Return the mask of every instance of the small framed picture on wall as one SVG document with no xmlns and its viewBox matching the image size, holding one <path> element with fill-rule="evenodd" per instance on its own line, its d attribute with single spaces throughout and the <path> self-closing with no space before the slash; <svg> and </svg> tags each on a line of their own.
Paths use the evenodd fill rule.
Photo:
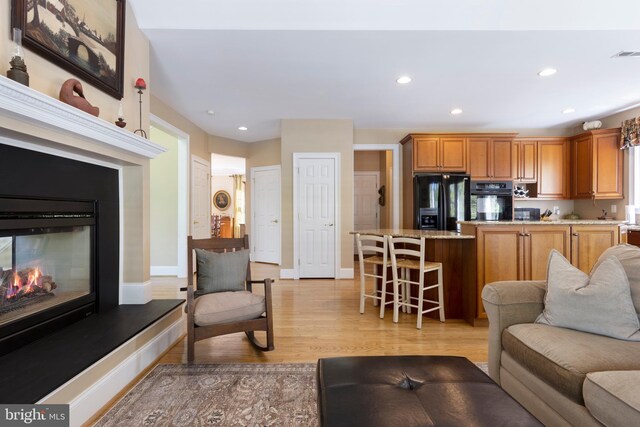
<svg viewBox="0 0 640 427">
<path fill-rule="evenodd" d="M 223 190 L 219 190 L 214 194 L 213 199 L 213 203 L 216 208 L 221 211 L 227 210 L 230 206 L 231 202 L 231 198 L 228 192 Z"/>
</svg>

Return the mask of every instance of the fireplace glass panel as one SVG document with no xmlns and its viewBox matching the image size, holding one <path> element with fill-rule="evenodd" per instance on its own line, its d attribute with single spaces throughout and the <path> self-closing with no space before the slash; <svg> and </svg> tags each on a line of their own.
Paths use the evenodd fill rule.
<svg viewBox="0 0 640 427">
<path fill-rule="evenodd" d="M 71 227 L 35 228 L 18 232 L 0 232 L 0 261 L 0 326 L 89 294 L 92 290 L 92 253 L 91 248 L 92 226 L 69 226 Z"/>
</svg>

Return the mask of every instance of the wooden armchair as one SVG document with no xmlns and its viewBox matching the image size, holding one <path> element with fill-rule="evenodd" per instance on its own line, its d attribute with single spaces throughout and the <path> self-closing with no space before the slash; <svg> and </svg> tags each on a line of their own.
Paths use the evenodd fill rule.
<svg viewBox="0 0 640 427">
<path fill-rule="evenodd" d="M 188 236 L 188 261 L 187 316 L 188 327 L 187 342 L 187 360 L 191 363 L 194 359 L 194 342 L 216 336 L 239 332 L 245 332 L 251 343 L 260 350 L 269 351 L 274 350 L 271 286 L 271 279 L 256 281 L 251 280 L 251 272 L 247 254 L 232 255 L 234 262 L 229 262 L 223 257 L 212 256 L 218 261 L 212 261 L 205 251 L 199 254 L 195 273 L 193 270 L 195 249 L 221 254 L 249 249 L 248 235 L 243 238 L 224 238 L 194 239 Z M 219 269 L 214 268 L 207 273 L 217 281 L 219 275 L 227 275 L 229 265 L 235 263 L 244 263 L 246 258 L 246 277 L 239 278 L 238 288 L 233 290 L 202 289 L 205 281 L 204 271 L 199 275 L 197 269 L 202 265 L 204 270 L 215 264 L 205 264 L 210 261 L 218 263 Z M 252 293 L 252 284 L 264 283 L 265 297 Z M 257 341 L 253 331 L 266 331 L 266 346 Z M 194 285 L 194 275 L 201 278 L 203 283 Z"/>
</svg>

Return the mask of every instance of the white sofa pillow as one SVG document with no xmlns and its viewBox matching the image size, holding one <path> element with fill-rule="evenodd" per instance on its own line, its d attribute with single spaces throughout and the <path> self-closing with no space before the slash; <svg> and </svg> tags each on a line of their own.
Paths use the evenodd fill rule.
<svg viewBox="0 0 640 427">
<path fill-rule="evenodd" d="M 610 257 L 602 261 L 592 272 L 591 277 L 576 268 L 558 252 L 553 250 L 549 257 L 544 312 L 535 320 L 538 323 L 578 330 L 630 341 L 640 341 L 640 323 L 631 298 L 629 282 L 624 269 L 616 257 Z"/>
</svg>

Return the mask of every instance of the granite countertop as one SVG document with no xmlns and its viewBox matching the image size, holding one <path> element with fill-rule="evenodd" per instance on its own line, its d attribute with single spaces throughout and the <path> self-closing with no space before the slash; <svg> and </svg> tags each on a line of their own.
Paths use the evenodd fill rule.
<svg viewBox="0 0 640 427">
<path fill-rule="evenodd" d="M 629 224 L 625 226 L 626 230 L 639 231 L 640 231 L 640 225 L 634 224 L 633 225 Z"/>
<path fill-rule="evenodd" d="M 475 239 L 475 236 L 471 235 L 464 235 L 453 231 L 431 230 L 398 229 L 370 229 L 368 230 L 351 231 L 350 234 L 354 234 L 358 233 L 363 234 L 367 234 L 379 236 L 389 235 L 395 237 L 406 237 L 417 238 L 424 237 L 427 239 Z"/>
<path fill-rule="evenodd" d="M 524 224 L 529 225 L 533 224 L 536 225 L 618 225 L 625 224 L 627 221 L 619 220 L 609 220 L 587 219 L 572 220 L 566 219 L 557 219 L 559 220 L 539 221 L 524 221 L 520 220 L 502 221 L 458 221 L 459 224 L 478 225 L 520 225 Z"/>
</svg>

